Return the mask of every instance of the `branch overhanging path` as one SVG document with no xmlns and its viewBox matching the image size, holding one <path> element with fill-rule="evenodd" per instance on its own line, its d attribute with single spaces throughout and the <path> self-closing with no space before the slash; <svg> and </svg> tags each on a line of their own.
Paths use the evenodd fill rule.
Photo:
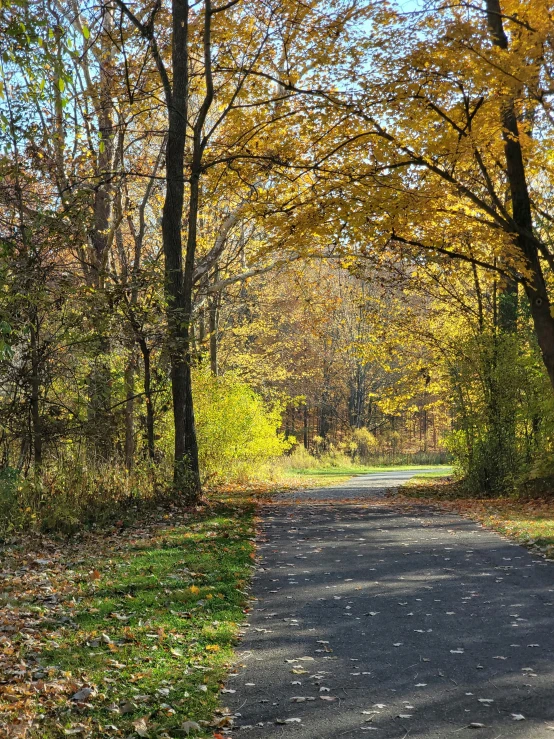
<svg viewBox="0 0 554 739">
<path fill-rule="evenodd" d="M 238 652 L 237 670 L 229 678 L 223 699 L 235 715 L 235 728 L 249 728 L 248 737 L 286 736 L 315 739 L 368 735 L 387 739 L 464 737 L 542 739 L 553 735 L 554 706 L 552 702 L 554 585 L 552 565 L 531 555 L 527 550 L 458 516 L 443 513 L 418 505 L 402 506 L 384 497 L 416 472 L 387 472 L 353 479 L 344 485 L 278 497 L 263 509 L 258 538 L 258 569 L 254 581 L 252 610 Z"/>
</svg>

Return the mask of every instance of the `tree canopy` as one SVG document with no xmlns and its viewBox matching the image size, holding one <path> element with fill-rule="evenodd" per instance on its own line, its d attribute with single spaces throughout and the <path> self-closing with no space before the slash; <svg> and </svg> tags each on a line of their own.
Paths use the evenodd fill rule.
<svg viewBox="0 0 554 739">
<path fill-rule="evenodd" d="M 125 475 L 156 474 L 173 494 L 195 503 L 213 466 L 215 440 L 198 431 L 194 400 L 220 407 L 214 417 L 232 437 L 233 414 L 264 418 L 251 432 L 268 434 L 266 446 L 277 454 L 300 445 L 318 454 L 332 448 L 353 456 L 360 447 L 384 453 L 449 452 L 485 487 L 506 488 L 521 474 L 548 473 L 554 364 L 554 318 L 551 311 L 552 251 L 552 9 L 547 2 L 420 3 L 409 5 L 358 0 L 170 1 L 33 2 L 1 4 L 0 171 L 1 305 L 0 436 L 4 466 L 39 481 L 57 466 L 121 467 Z M 248 437 L 247 427 L 237 427 L 237 439 Z"/>
</svg>

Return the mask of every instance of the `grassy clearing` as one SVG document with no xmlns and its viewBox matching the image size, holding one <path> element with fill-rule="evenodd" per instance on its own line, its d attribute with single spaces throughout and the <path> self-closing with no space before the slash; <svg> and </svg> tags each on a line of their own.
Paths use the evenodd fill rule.
<svg viewBox="0 0 554 739">
<path fill-rule="evenodd" d="M 350 477 L 357 475 L 388 471 L 422 470 L 433 469 L 450 471 L 450 467 L 442 462 L 445 455 L 398 455 L 397 458 L 385 457 L 371 458 L 352 456 L 344 451 L 333 447 L 319 454 L 310 453 L 301 445 L 296 447 L 292 453 L 281 457 L 267 466 L 271 477 L 285 481 L 291 478 L 308 477 L 312 478 L 341 476 Z"/>
<path fill-rule="evenodd" d="M 536 552 L 550 558 L 554 558 L 554 501 L 553 497 L 489 498 L 469 497 L 458 482 L 450 478 L 439 480 L 426 476 L 418 476 L 403 485 L 401 499 L 434 504 L 446 510 L 454 511 L 478 521 L 485 526 L 505 535 L 531 548 Z"/>
<path fill-rule="evenodd" d="M 5 582 L 0 650 L 4 683 L 0 687 L 0 736 L 54 739 L 71 735 L 90 737 L 180 737 L 188 733 L 213 736 L 220 689 L 233 656 L 232 650 L 245 609 L 253 556 L 254 506 L 244 497 L 233 502 L 219 502 L 212 507 L 192 512 L 173 510 L 151 516 L 147 522 L 99 534 L 88 534 L 79 542 L 64 543 L 43 539 L 38 547 L 29 542 L 7 545 L 2 553 L 2 571 Z M 222 726 L 228 721 L 223 714 L 219 717 Z"/>
</svg>

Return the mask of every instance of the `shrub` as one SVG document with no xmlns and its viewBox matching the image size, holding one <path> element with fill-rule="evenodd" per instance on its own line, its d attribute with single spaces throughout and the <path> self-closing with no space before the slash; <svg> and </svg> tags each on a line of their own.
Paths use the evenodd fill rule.
<svg viewBox="0 0 554 739">
<path fill-rule="evenodd" d="M 461 347 L 460 357 L 451 367 L 451 382 L 455 427 L 445 441 L 454 458 L 457 470 L 470 492 L 494 495 L 516 491 L 520 483 L 536 471 L 547 472 L 549 465 L 543 462 L 552 459 L 552 397 L 537 349 L 524 335 L 485 333 L 471 339 Z"/>
<path fill-rule="evenodd" d="M 320 465 L 319 459 L 315 457 L 302 445 L 298 445 L 294 449 L 291 454 L 285 456 L 278 460 L 278 466 L 279 470 L 296 470 L 311 469 L 319 467 Z"/>
<path fill-rule="evenodd" d="M 47 532 L 71 534 L 81 529 L 84 524 L 101 524 L 113 518 L 124 516 L 129 506 L 157 502 L 170 493 L 170 486 L 165 484 L 170 477 L 170 468 L 144 460 L 130 472 L 119 464 L 93 464 L 78 455 L 67 453 L 49 461 L 49 465 L 44 468 L 40 477 L 25 477 L 13 470 L 3 473 L 0 479 L 0 525 L 5 532 L 29 528 Z"/>
<path fill-rule="evenodd" d="M 292 446 L 292 442 L 279 432 L 281 421 L 281 410 L 278 405 L 270 406 L 242 380 L 234 374 L 227 374 L 221 377 L 214 377 L 206 372 L 198 372 L 195 378 L 195 407 L 201 469 L 205 478 L 240 481 L 252 477 L 257 467 L 282 454 Z"/>
<path fill-rule="evenodd" d="M 352 436 L 352 440 L 356 447 L 357 453 L 360 459 L 364 461 L 368 459 L 372 453 L 376 451 L 378 447 L 378 443 L 374 435 L 366 427 L 354 429 Z"/>
<path fill-rule="evenodd" d="M 127 510 L 161 502 L 165 498 L 172 498 L 172 458 L 167 448 L 172 444 L 164 419 L 161 415 L 156 428 L 161 432 L 157 460 L 140 460 L 130 472 L 116 459 L 109 463 L 92 461 L 83 450 L 67 448 L 45 460 L 40 476 L 26 475 L 10 468 L 0 470 L 0 530 L 8 533 L 23 529 L 71 534 L 81 529 L 85 525 L 101 525 L 110 520 L 125 519 Z M 195 377 L 196 415 L 201 469 L 204 477 L 224 481 L 240 481 L 258 473 L 266 462 L 281 455 L 293 445 L 279 433 L 281 414 L 279 405 L 269 406 L 255 392 L 236 376 L 232 375 L 217 378 L 200 371 Z"/>
<path fill-rule="evenodd" d="M 284 457 L 279 460 L 275 472 L 283 472 L 309 470 L 328 470 L 352 467 L 352 461 L 351 457 L 346 455 L 343 450 L 331 444 L 325 452 L 313 453 L 305 449 L 305 446 L 297 446 L 291 454 Z"/>
<path fill-rule="evenodd" d="M 6 468 L 0 471 L 0 530 L 5 531 L 19 526 L 20 512 L 20 493 L 19 476 L 17 470 L 10 468 Z"/>
</svg>

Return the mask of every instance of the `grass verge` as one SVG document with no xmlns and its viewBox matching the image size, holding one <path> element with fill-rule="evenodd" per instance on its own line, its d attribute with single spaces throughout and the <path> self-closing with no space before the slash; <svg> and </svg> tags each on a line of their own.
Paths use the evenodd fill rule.
<svg viewBox="0 0 554 739">
<path fill-rule="evenodd" d="M 35 534 L 7 539 L 0 550 L 0 576 L 3 586 L 0 598 L 0 739 L 56 739 L 69 736 L 97 739 L 108 737 L 171 739 L 186 736 L 223 736 L 230 719 L 220 705 L 220 691 L 234 658 L 233 649 L 247 609 L 248 586 L 253 569 L 256 502 L 270 498 L 273 493 L 329 484 L 329 479 L 299 477 L 271 483 L 228 485 L 208 492 L 209 506 L 189 511 L 173 506 L 150 509 L 128 508 L 122 521 L 63 540 Z"/>
<path fill-rule="evenodd" d="M 478 521 L 483 525 L 515 540 L 549 559 L 554 559 L 554 500 L 550 497 L 523 497 L 518 499 L 507 497 L 497 498 L 469 497 L 458 482 L 450 478 L 437 479 L 429 476 L 419 476 L 409 481 L 402 487 L 400 495 L 395 496 L 397 500 L 407 500 L 436 505 L 445 510 L 454 511 Z"/>
<path fill-rule="evenodd" d="M 221 688 L 233 656 L 233 648 L 244 613 L 253 558 L 254 506 L 246 495 L 188 512 L 175 508 L 151 514 L 146 521 L 100 533 L 83 534 L 80 541 L 24 540 L 5 545 L 1 554 L 1 569 L 4 582 L 0 638 L 0 666 L 4 677 L 0 689 L 0 736 L 51 739 L 73 735 L 84 737 L 178 737 L 187 735 L 210 736 L 228 721 L 223 712 L 214 722 Z"/>
</svg>

